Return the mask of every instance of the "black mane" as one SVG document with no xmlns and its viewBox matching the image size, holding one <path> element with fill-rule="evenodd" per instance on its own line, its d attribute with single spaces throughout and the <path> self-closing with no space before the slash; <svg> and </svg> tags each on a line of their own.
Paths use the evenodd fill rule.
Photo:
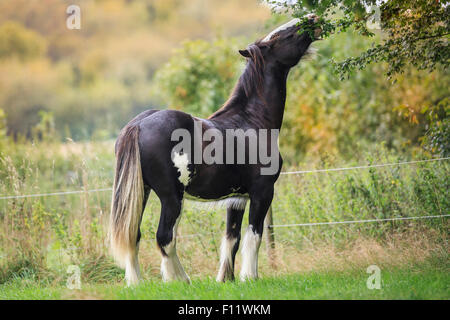
<svg viewBox="0 0 450 320">
<path fill-rule="evenodd" d="M 216 117 L 233 108 L 236 108 L 236 100 L 241 100 L 243 95 L 247 100 L 255 93 L 262 98 L 264 82 L 264 73 L 265 61 L 260 47 L 261 43 L 258 41 L 248 47 L 247 50 L 250 57 L 247 58 L 247 64 L 244 71 L 240 77 L 229 98 L 222 107 L 210 116 L 209 119 Z"/>
<path fill-rule="evenodd" d="M 247 64 L 246 68 L 244 72 L 239 79 L 238 86 L 241 85 L 248 99 L 254 91 L 259 95 L 261 95 L 264 82 L 264 69 L 265 61 L 258 43 L 256 43 L 251 45 L 247 48 L 250 58 L 247 58 Z"/>
</svg>

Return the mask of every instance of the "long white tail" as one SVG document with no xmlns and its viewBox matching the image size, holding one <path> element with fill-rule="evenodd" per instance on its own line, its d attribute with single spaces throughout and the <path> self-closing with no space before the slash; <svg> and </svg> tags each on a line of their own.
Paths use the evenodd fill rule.
<svg viewBox="0 0 450 320">
<path fill-rule="evenodd" d="M 116 143 L 116 168 L 112 199 L 109 232 L 111 250 L 114 257 L 119 265 L 124 267 L 137 256 L 137 240 L 138 230 L 143 209 L 144 189 L 138 140 L 139 134 L 139 127 L 135 125 L 124 127 Z"/>
</svg>

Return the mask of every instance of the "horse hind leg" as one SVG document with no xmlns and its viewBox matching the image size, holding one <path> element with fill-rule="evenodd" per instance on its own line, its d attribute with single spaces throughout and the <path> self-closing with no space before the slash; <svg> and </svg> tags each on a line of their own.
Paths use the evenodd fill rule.
<svg viewBox="0 0 450 320">
<path fill-rule="evenodd" d="M 227 220 L 226 233 L 222 239 L 220 254 L 220 265 L 218 274 L 216 278 L 216 282 L 224 282 L 228 280 L 234 280 L 234 269 L 235 257 L 238 250 L 241 236 L 241 229 L 242 221 L 245 209 L 245 202 L 243 207 L 239 208 L 227 207 Z"/>
<path fill-rule="evenodd" d="M 126 260 L 125 265 L 125 278 L 128 286 L 133 285 L 138 283 L 141 278 L 138 256 L 140 241 L 141 237 L 140 226 L 147 201 L 151 190 L 149 186 L 144 185 L 144 194 L 142 210 L 141 217 L 139 222 L 137 238 L 136 245 L 134 252 L 130 252 Z"/>
<path fill-rule="evenodd" d="M 172 196 L 161 199 L 161 215 L 157 232 L 157 242 L 161 252 L 162 257 L 161 270 L 162 277 L 164 282 L 176 280 L 190 283 L 190 279 L 184 270 L 176 253 L 176 241 L 178 225 L 181 217 L 182 205 L 182 198 L 174 195 Z"/>
</svg>

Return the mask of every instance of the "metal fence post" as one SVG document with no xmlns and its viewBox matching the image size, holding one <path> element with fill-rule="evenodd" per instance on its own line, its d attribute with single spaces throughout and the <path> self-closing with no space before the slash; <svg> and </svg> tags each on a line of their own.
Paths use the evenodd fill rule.
<svg viewBox="0 0 450 320">
<path fill-rule="evenodd" d="M 270 206 L 266 215 L 264 222 L 264 234 L 267 253 L 269 259 L 269 263 L 272 268 L 276 269 L 276 263 L 275 242 L 274 232 L 273 228 L 269 227 L 269 226 L 273 225 L 273 217 L 272 206 Z"/>
</svg>

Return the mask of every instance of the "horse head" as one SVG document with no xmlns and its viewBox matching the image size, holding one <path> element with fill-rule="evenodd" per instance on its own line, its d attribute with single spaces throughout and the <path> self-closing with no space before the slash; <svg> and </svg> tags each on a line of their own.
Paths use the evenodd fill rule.
<svg viewBox="0 0 450 320">
<path fill-rule="evenodd" d="M 320 28 L 316 27 L 320 17 L 313 15 L 309 15 L 302 20 L 297 18 L 290 21 L 275 29 L 262 39 L 257 41 L 244 50 L 238 50 L 241 55 L 252 60 L 257 64 L 274 62 L 282 65 L 288 68 L 295 66 L 305 54 L 313 41 L 317 40 L 321 32 Z"/>
</svg>

